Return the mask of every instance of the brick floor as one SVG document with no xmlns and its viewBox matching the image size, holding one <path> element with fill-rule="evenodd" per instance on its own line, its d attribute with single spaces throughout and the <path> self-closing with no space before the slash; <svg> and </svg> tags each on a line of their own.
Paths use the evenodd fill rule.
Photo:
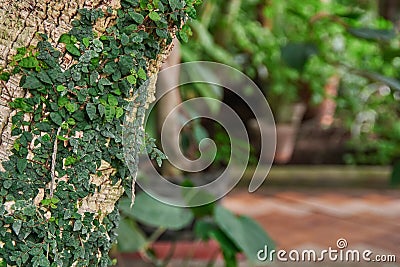
<svg viewBox="0 0 400 267">
<path fill-rule="evenodd" d="M 334 247 L 338 238 L 345 238 L 348 242 L 349 248 L 359 246 L 372 248 L 400 256 L 400 192 L 387 190 L 340 190 L 330 191 L 326 189 L 305 189 L 299 190 L 264 188 L 252 194 L 239 190 L 230 193 L 223 201 L 223 205 L 235 212 L 250 216 L 257 220 L 276 242 L 278 247 L 288 250 L 301 247 L 305 244 L 317 247 Z"/>
<path fill-rule="evenodd" d="M 347 249 L 372 250 L 374 254 L 389 255 L 396 255 L 398 263 L 335 263 L 331 262 L 313 263 L 276 263 L 268 264 L 269 267 L 287 267 L 291 266 L 304 267 L 318 266 L 329 267 L 399 267 L 400 257 L 400 191 L 382 190 L 338 189 L 333 190 L 305 188 L 306 189 L 268 188 L 264 187 L 252 194 L 247 193 L 243 188 L 234 190 L 223 199 L 222 204 L 236 213 L 252 217 L 261 224 L 276 243 L 278 249 L 293 250 L 313 249 L 317 250 L 336 248 L 336 243 L 339 238 L 345 238 L 348 243 Z M 207 262 L 174 260 L 168 265 L 169 267 L 182 266 L 194 267 L 199 266 L 207 266 Z M 122 266 L 148 267 L 143 262 L 137 261 Z M 247 262 L 242 262 L 240 267 L 248 267 Z M 223 266 L 223 262 L 217 262 L 216 266 Z"/>
</svg>

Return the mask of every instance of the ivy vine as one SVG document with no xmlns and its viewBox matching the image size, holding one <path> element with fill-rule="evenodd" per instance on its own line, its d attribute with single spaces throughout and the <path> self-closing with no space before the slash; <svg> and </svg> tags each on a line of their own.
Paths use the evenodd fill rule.
<svg viewBox="0 0 400 267">
<path fill-rule="evenodd" d="M 41 41 L 34 47 L 20 48 L 10 64 L 13 68 L 12 72 L 1 72 L 0 79 L 7 81 L 12 75 L 21 74 L 20 86 L 29 92 L 29 97 L 16 99 L 9 104 L 15 111 L 12 120 L 12 135 L 17 137 L 8 160 L 2 163 L 5 170 L 0 175 L 0 265 L 35 266 L 108 266 L 113 263 L 107 254 L 116 238 L 115 230 L 119 222 L 118 205 L 109 211 L 92 212 L 88 210 L 80 210 L 82 200 L 98 192 L 102 187 L 101 178 L 108 169 L 111 186 L 123 185 L 127 193 L 131 191 L 131 178 L 123 157 L 122 142 L 122 125 L 128 110 L 128 105 L 134 97 L 148 92 L 137 92 L 155 70 L 151 69 L 151 64 L 171 42 L 177 31 L 177 38 L 186 41 L 191 30 L 184 24 L 188 18 L 195 18 L 195 5 L 199 4 L 199 0 L 122 0 L 120 9 L 116 11 L 109 8 L 108 13 L 116 13 L 116 22 L 100 35 L 92 29 L 97 20 L 107 14 L 100 10 L 79 9 L 80 19 L 72 22 L 71 32 L 61 35 L 57 47 L 50 43 L 46 35 L 40 34 Z M 151 144 L 146 146 L 149 153 L 154 148 Z"/>
</svg>

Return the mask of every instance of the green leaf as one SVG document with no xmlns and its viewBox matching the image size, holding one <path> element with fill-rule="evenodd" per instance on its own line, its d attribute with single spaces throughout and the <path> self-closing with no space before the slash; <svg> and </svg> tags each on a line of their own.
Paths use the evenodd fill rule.
<svg viewBox="0 0 400 267">
<path fill-rule="evenodd" d="M 117 119 L 121 117 L 124 113 L 124 112 L 123 108 L 119 107 L 116 107 L 116 117 Z"/>
<path fill-rule="evenodd" d="M 392 170 L 390 184 L 395 187 L 400 185 L 400 162 L 396 162 L 393 166 L 393 168 Z"/>
<path fill-rule="evenodd" d="M 63 141 L 67 141 L 70 140 L 66 137 L 59 135 L 57 135 L 57 139 Z"/>
<path fill-rule="evenodd" d="M 66 87 L 62 85 L 58 85 L 56 88 L 57 91 L 59 92 L 63 92 L 66 88 Z"/>
<path fill-rule="evenodd" d="M 317 46 L 311 43 L 303 42 L 299 43 L 289 43 L 283 47 L 281 49 L 281 54 L 282 58 L 287 65 L 292 68 L 294 68 L 299 71 L 302 71 L 308 60 L 311 56 L 318 53 L 318 49 Z"/>
<path fill-rule="evenodd" d="M 73 44 L 67 44 L 66 46 L 66 50 L 72 55 L 76 56 L 80 56 L 81 54 L 78 48 Z"/>
<path fill-rule="evenodd" d="M 51 79 L 47 73 L 48 72 L 46 72 L 42 70 L 42 72 L 41 70 L 38 74 L 37 72 L 37 78 L 41 79 L 39 80 L 41 81 L 48 84 L 53 84 L 52 80 Z"/>
<path fill-rule="evenodd" d="M 135 204 L 131 210 L 130 205 L 130 200 L 126 199 L 122 200 L 120 206 L 121 211 L 126 215 L 143 223 L 156 227 L 163 227 L 169 229 L 176 230 L 181 229 L 188 225 L 193 220 L 193 216 L 190 211 L 184 208 L 180 208 L 168 205 L 158 201 L 149 196 L 145 192 L 141 192 L 137 194 Z"/>
<path fill-rule="evenodd" d="M 58 41 L 59 43 L 70 44 L 71 42 L 71 36 L 68 34 L 62 34 L 59 39 Z"/>
<path fill-rule="evenodd" d="M 22 85 L 22 88 L 29 89 L 37 89 L 41 87 L 43 87 L 43 85 L 36 77 L 32 76 L 26 76 L 26 77 Z"/>
<path fill-rule="evenodd" d="M 130 220 L 125 219 L 120 222 L 117 232 L 118 234 L 118 251 L 123 252 L 135 252 L 144 249 L 147 243 L 145 236 L 139 228 Z"/>
<path fill-rule="evenodd" d="M 105 117 L 107 122 L 111 122 L 114 119 L 116 112 L 115 106 L 112 106 L 108 105 L 106 106 L 105 107 Z"/>
<path fill-rule="evenodd" d="M 121 43 L 124 47 L 125 46 L 129 43 L 129 38 L 124 32 L 121 36 Z"/>
<path fill-rule="evenodd" d="M 86 106 L 86 111 L 88 115 L 90 120 L 92 121 L 97 117 L 96 113 L 96 109 L 97 110 L 95 105 L 91 103 L 88 103 Z"/>
<path fill-rule="evenodd" d="M 81 221 L 80 220 L 76 220 L 74 224 L 73 231 L 79 231 L 81 230 L 83 225 Z"/>
<path fill-rule="evenodd" d="M 116 106 L 118 105 L 118 101 L 116 97 L 113 95 L 112 94 L 108 94 L 108 103 L 112 106 Z"/>
<path fill-rule="evenodd" d="M 51 112 L 50 115 L 50 119 L 56 124 L 60 126 L 62 124 L 63 120 L 61 116 L 58 112 Z"/>
<path fill-rule="evenodd" d="M 73 165 L 77 160 L 76 158 L 72 156 L 68 156 L 65 160 L 64 165 L 67 166 Z"/>
<path fill-rule="evenodd" d="M 133 11 L 129 11 L 128 13 L 129 15 L 136 23 L 141 24 L 142 24 L 144 20 L 144 16 L 139 13 L 137 13 Z"/>
<path fill-rule="evenodd" d="M 140 68 L 137 73 L 138 77 L 143 80 L 146 80 L 147 78 L 146 72 L 142 69 L 144 68 Z"/>
<path fill-rule="evenodd" d="M 69 125 L 73 125 L 72 126 L 76 124 L 76 122 L 74 118 L 68 118 L 67 122 Z"/>
<path fill-rule="evenodd" d="M 186 3 L 180 0 L 169 0 L 169 4 L 173 11 L 174 11 L 178 9 L 182 9 L 184 7 L 184 3 Z"/>
<path fill-rule="evenodd" d="M 75 103 L 68 102 L 65 106 L 66 109 L 71 113 L 75 112 L 77 109 L 77 107 Z"/>
<path fill-rule="evenodd" d="M 161 19 L 160 15 L 156 12 L 155 11 L 151 11 L 149 14 L 150 19 L 154 21 L 160 21 Z"/>
<path fill-rule="evenodd" d="M 18 235 L 20 232 L 22 225 L 22 221 L 20 220 L 15 220 L 12 225 L 12 228 L 16 235 Z"/>
<path fill-rule="evenodd" d="M 234 243 L 237 247 L 241 249 L 249 260 L 255 263 L 259 263 L 257 257 L 257 252 L 262 249 L 267 245 L 270 250 L 275 248 L 275 246 L 272 240 L 266 233 L 261 226 L 251 219 L 247 217 L 236 217 L 233 213 L 226 209 L 221 206 L 217 206 L 215 210 L 215 220 L 218 225 L 222 230 Z"/>
<path fill-rule="evenodd" d="M 136 80 L 137 81 L 135 76 L 134 75 L 130 75 L 127 77 L 127 81 L 131 84 L 136 84 Z"/>
<path fill-rule="evenodd" d="M 89 38 L 85 37 L 82 39 L 82 41 L 86 48 L 89 47 L 90 43 L 90 42 Z"/>
<path fill-rule="evenodd" d="M 27 68 L 35 68 L 40 65 L 39 64 L 38 60 L 34 57 L 33 56 L 29 56 L 29 57 L 24 58 L 20 60 L 18 64 L 20 67 Z"/>
<path fill-rule="evenodd" d="M 19 160 L 18 158 L 17 164 L 17 168 L 20 173 L 23 173 L 25 171 L 27 164 L 27 159 L 25 158 L 20 158 Z"/>
<path fill-rule="evenodd" d="M 11 75 L 9 74 L 11 73 L 5 72 L 0 72 L 0 80 L 8 82 L 9 79 Z"/>
<path fill-rule="evenodd" d="M 60 107 L 64 107 L 68 102 L 69 104 L 69 99 L 67 97 L 63 96 L 59 98 L 58 101 L 58 106 Z"/>
<path fill-rule="evenodd" d="M 359 38 L 362 38 L 367 40 L 380 41 L 389 41 L 396 37 L 396 33 L 393 29 L 389 30 L 385 29 L 362 28 L 355 28 L 351 27 L 347 29 L 349 33 Z"/>
</svg>

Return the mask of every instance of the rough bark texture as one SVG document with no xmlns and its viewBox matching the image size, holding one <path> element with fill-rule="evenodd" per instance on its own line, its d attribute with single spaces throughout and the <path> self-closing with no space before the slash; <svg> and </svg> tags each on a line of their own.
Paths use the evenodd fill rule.
<svg viewBox="0 0 400 267">
<path fill-rule="evenodd" d="M 108 6 L 114 9 L 119 8 L 119 1 L 115 0 L 64 0 L 60 1 L 40 0 L 21 1 L 7 0 L 0 0 L 0 69 L 8 69 L 7 65 L 13 55 L 18 47 L 26 47 L 32 45 L 36 45 L 38 41 L 36 34 L 38 32 L 44 33 L 49 36 L 51 42 L 55 44 L 61 35 L 68 32 L 71 28 L 71 23 L 78 15 L 78 9 L 85 8 L 99 8 L 106 9 Z M 19 87 L 19 77 L 14 75 L 6 85 L 4 82 L 0 84 L 0 155 L 0 163 L 5 160 L 7 159 L 14 141 L 10 134 L 11 130 L 11 118 L 14 111 L 10 109 L 8 103 L 18 97 L 23 97 L 27 94 L 23 89 Z M 94 183 L 99 180 L 102 180 L 102 185 L 100 190 L 89 197 L 81 201 L 80 212 L 90 211 L 99 214 L 103 217 L 113 211 L 116 203 L 123 193 L 123 187 L 119 184 L 112 186 L 108 178 L 112 172 L 104 172 L 101 177 L 91 177 Z M 96 25 L 95 30 L 101 33 L 116 18 L 112 15 L 99 20 Z M 38 203 L 43 199 L 42 189 L 39 193 L 35 202 Z M 4 170 L 0 164 L 0 171 Z M 98 170 L 102 171 L 103 165 Z"/>
<path fill-rule="evenodd" d="M 38 40 L 36 36 L 36 32 L 42 32 L 49 36 L 53 44 L 57 41 L 61 34 L 66 33 L 70 30 L 71 21 L 75 19 L 78 14 L 78 9 L 83 8 L 108 8 L 106 7 L 119 8 L 119 0 L 63 0 L 59 1 L 41 0 L 27 0 L 23 1 L 7 0 L 0 0 L 0 69 L 7 69 L 7 64 L 18 47 L 25 47 L 36 44 Z M 19 82 L 19 77 L 13 76 L 7 84 L 0 84 L 0 162 L 4 160 L 7 156 L 13 143 L 10 133 L 11 127 L 10 125 L 11 111 L 7 104 L 16 97 L 23 97 L 26 93 L 18 86 Z M 108 24 L 112 22 L 113 17 L 108 17 L 98 23 L 96 29 L 101 32 Z"/>
</svg>

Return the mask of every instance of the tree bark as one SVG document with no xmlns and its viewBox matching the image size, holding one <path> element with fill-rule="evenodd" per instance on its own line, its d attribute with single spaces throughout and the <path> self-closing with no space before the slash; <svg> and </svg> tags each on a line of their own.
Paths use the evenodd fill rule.
<svg viewBox="0 0 400 267">
<path fill-rule="evenodd" d="M 71 27 L 71 23 L 78 15 L 78 9 L 85 8 L 100 8 L 104 9 L 110 7 L 114 9 L 119 7 L 119 1 L 115 0 L 64 0 L 60 1 L 40 0 L 19 1 L 9 0 L 0 0 L 0 69 L 8 69 L 7 65 L 11 58 L 19 47 L 26 47 L 37 44 L 38 40 L 36 33 L 40 32 L 49 36 L 51 42 L 55 44 L 62 33 L 67 33 Z M 0 162 L 4 161 L 7 157 L 14 140 L 10 137 L 11 126 L 10 120 L 12 111 L 7 104 L 17 97 L 24 97 L 26 93 L 19 86 L 19 76 L 13 76 L 8 83 L 0 83 Z M 100 31 L 104 30 L 108 23 L 112 23 L 112 16 L 101 20 L 96 26 L 96 30 Z M 0 170 L 3 170 L 1 164 Z"/>
</svg>

